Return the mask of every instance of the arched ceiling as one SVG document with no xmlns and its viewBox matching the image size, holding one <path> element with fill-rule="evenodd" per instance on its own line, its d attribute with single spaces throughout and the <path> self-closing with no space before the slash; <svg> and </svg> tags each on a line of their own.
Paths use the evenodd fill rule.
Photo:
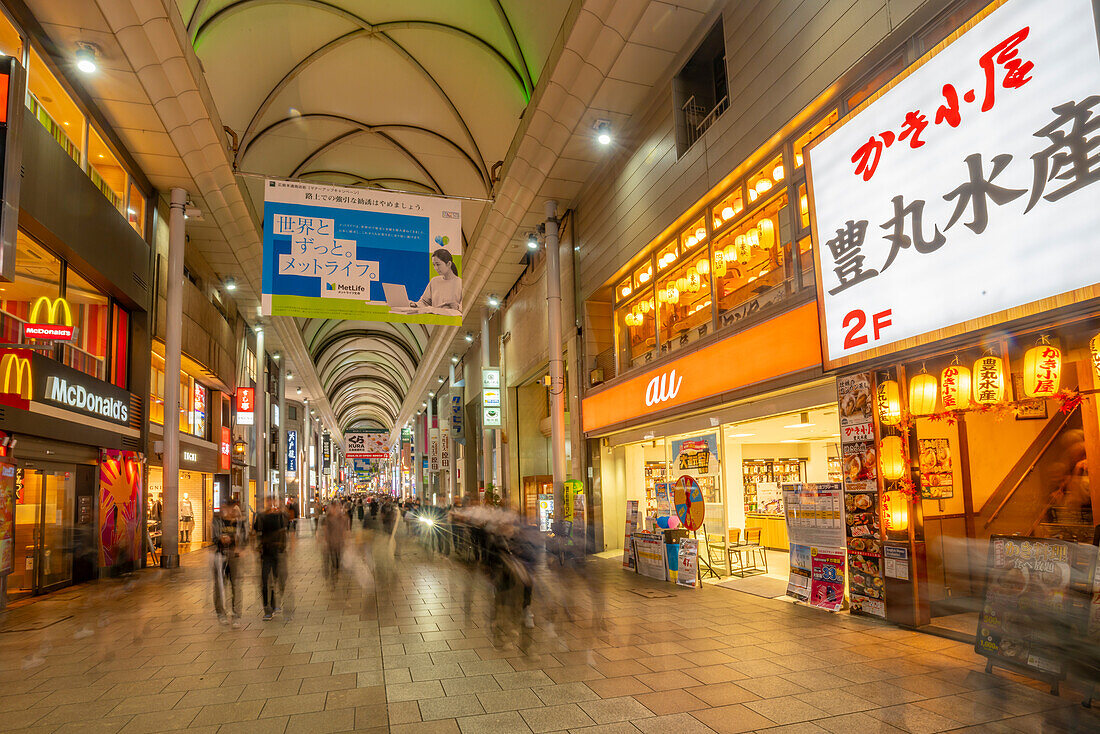
<svg viewBox="0 0 1100 734">
<path fill-rule="evenodd" d="M 493 194 L 494 163 L 504 160 L 568 9 L 568 0 L 194 0 L 176 0 L 190 39 L 202 65 L 220 116 L 237 140 L 234 163 L 237 172 L 466 197 L 462 204 L 464 238 L 468 241 Z M 297 324 L 340 427 L 393 427 L 431 336 L 428 327 L 298 318 Z M 244 178 L 254 209 L 262 208 L 262 179 Z"/>
</svg>

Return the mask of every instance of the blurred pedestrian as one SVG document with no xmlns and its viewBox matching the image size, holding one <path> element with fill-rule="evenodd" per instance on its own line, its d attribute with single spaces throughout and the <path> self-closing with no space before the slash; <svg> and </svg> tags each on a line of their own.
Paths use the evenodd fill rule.
<svg viewBox="0 0 1100 734">
<path fill-rule="evenodd" d="M 268 510 L 257 516 L 253 530 L 256 534 L 261 564 L 261 592 L 264 609 L 263 621 L 270 621 L 279 609 L 282 596 L 285 589 L 285 572 L 284 557 L 287 547 L 287 532 L 289 528 L 289 522 L 286 514 L 274 499 L 270 502 Z"/>
<path fill-rule="evenodd" d="M 345 510 L 337 501 L 333 500 L 329 505 L 324 518 L 322 533 L 323 573 L 332 586 L 334 586 L 339 574 L 341 558 L 348 530 L 348 516 Z"/>
<path fill-rule="evenodd" d="M 238 499 L 232 498 L 222 510 L 214 515 L 212 523 L 212 535 L 215 547 L 212 566 L 214 585 L 214 607 L 219 620 L 223 625 L 229 622 L 226 603 L 227 581 L 231 589 L 232 625 L 234 629 L 239 628 L 242 611 L 241 564 L 240 554 L 245 541 L 244 525 Z"/>
</svg>

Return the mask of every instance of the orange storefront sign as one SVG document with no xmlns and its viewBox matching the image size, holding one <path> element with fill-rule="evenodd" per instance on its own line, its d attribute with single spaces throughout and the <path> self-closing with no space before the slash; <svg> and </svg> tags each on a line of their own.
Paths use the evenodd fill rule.
<svg viewBox="0 0 1100 734">
<path fill-rule="evenodd" d="M 585 398 L 582 403 L 584 432 L 590 432 L 649 414 L 690 403 L 802 370 L 821 365 L 821 343 L 816 303 L 809 303 L 759 325 L 733 335 L 704 348 Z"/>
</svg>

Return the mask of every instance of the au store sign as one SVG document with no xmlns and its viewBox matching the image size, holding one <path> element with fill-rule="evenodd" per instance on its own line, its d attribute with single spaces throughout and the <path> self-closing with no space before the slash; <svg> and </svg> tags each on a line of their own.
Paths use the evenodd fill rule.
<svg viewBox="0 0 1100 734">
<path fill-rule="evenodd" d="M 738 332 L 679 358 L 593 393 L 583 400 L 583 427 L 585 432 L 591 432 L 743 388 L 753 384 L 819 366 L 821 362 L 820 335 L 815 304 L 806 304 L 754 327 Z"/>
<path fill-rule="evenodd" d="M 461 207 L 456 200 L 393 192 L 338 187 L 290 181 L 267 180 L 264 190 L 264 241 L 262 307 L 265 314 L 378 321 L 457 325 L 461 323 L 462 267 Z"/>
<path fill-rule="evenodd" d="M 1100 259 L 1085 253 L 1100 227 L 1100 73 L 1093 3 L 1088 0 L 1007 0 L 920 60 L 902 78 L 816 142 L 808 152 L 820 305 L 827 367 L 848 363 L 1023 316 L 1027 305 L 1060 306 L 1100 295 Z"/>
</svg>

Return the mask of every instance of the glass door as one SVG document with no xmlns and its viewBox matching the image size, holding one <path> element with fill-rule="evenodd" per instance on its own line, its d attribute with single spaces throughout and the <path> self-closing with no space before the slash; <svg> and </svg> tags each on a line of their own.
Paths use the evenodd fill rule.
<svg viewBox="0 0 1100 734">
<path fill-rule="evenodd" d="M 8 587 L 12 594 L 46 592 L 67 584 L 72 581 L 73 528 L 75 497 L 75 478 L 73 472 L 64 470 L 19 468 L 17 472 L 16 500 L 14 524 L 15 560 L 13 572 Z"/>
</svg>

